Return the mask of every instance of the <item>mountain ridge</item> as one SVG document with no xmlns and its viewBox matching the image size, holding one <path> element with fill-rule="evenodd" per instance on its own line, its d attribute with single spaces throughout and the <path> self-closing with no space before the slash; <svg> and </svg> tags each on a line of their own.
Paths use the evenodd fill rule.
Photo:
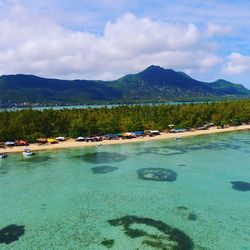
<svg viewBox="0 0 250 250">
<path fill-rule="evenodd" d="M 29 102 L 30 103 L 62 103 L 69 104 L 86 103 L 115 102 L 119 103 L 145 101 L 184 100 L 194 100 L 203 99 L 209 100 L 215 98 L 231 98 L 238 97 L 246 98 L 250 97 L 250 91 L 242 85 L 233 83 L 223 79 L 219 79 L 213 82 L 204 82 L 196 80 L 192 78 L 183 72 L 178 72 L 171 69 L 165 69 L 159 66 L 152 65 L 137 74 L 128 74 L 116 80 L 111 81 L 91 80 L 65 80 L 50 78 L 44 78 L 39 76 L 22 74 L 12 75 L 4 75 L 0 76 L 0 89 L 5 90 L 0 92 L 0 104 Z"/>
</svg>

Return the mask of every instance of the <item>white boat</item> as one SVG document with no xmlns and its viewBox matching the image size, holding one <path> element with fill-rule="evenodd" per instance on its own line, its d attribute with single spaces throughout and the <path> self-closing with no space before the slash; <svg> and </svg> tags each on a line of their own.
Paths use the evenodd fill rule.
<svg viewBox="0 0 250 250">
<path fill-rule="evenodd" d="M 28 157 L 32 156 L 33 154 L 33 152 L 29 149 L 28 148 L 23 151 L 23 156 Z"/>
<path fill-rule="evenodd" d="M 7 157 L 7 154 L 1 153 L 0 154 L 0 159 L 3 159 Z"/>
<path fill-rule="evenodd" d="M 174 139 L 177 140 L 181 140 L 183 138 L 180 136 L 178 136 Z"/>
</svg>

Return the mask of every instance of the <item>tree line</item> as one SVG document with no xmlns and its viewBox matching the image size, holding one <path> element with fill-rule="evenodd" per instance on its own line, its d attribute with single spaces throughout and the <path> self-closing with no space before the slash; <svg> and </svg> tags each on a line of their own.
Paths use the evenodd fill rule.
<svg viewBox="0 0 250 250">
<path fill-rule="evenodd" d="M 234 125 L 239 125 L 250 122 L 250 100 L 210 103 L 170 105 L 140 106 L 141 105 L 131 106 L 108 107 L 98 108 L 51 110 L 40 110 L 26 109 L 19 111 L 4 111 L 0 112 L 0 141 L 21 139 L 25 139 L 31 142 L 40 137 L 46 137 L 65 136 L 74 138 L 78 136 L 82 136 L 103 135 L 107 133 L 114 133 L 152 129 L 163 131 L 169 129 L 169 125 L 174 124 L 175 128 L 193 128 L 202 126 L 208 123 L 212 123 L 217 126 Z"/>
</svg>

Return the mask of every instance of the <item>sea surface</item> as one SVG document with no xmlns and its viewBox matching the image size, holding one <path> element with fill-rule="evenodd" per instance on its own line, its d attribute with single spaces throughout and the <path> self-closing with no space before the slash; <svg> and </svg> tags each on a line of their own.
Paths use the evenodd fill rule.
<svg viewBox="0 0 250 250">
<path fill-rule="evenodd" d="M 0 160 L 0 249 L 82 249 L 86 250 L 111 249 L 125 250 L 146 249 L 181 249 L 246 250 L 250 248 L 250 132 L 238 132 L 185 138 L 178 140 L 167 140 L 108 146 L 47 151 L 38 152 L 34 157 L 25 160 L 21 154 L 11 154 L 5 159 Z"/>
<path fill-rule="evenodd" d="M 19 111 L 27 109 L 40 110 L 54 110 L 73 109 L 79 109 L 98 108 L 102 108 L 106 107 L 109 108 L 113 108 L 126 105 L 131 106 L 137 106 L 135 105 L 144 106 L 164 105 L 170 105 L 189 104 L 193 103 L 191 104 L 209 103 L 215 102 L 217 101 L 201 102 L 200 102 L 196 101 L 198 102 L 160 102 L 148 103 L 128 104 L 117 104 L 89 105 L 73 105 L 59 106 L 61 105 L 55 106 L 41 106 L 21 107 L 14 107 L 4 108 L 0 107 L 0 112 L 5 111 Z"/>
</svg>

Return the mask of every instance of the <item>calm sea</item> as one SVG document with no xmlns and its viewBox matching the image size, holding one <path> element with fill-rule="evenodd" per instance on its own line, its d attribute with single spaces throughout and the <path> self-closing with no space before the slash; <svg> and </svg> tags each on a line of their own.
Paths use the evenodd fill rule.
<svg viewBox="0 0 250 250">
<path fill-rule="evenodd" d="M 121 250 L 148 249 L 184 249 L 245 250 L 250 248 L 250 132 L 238 132 L 189 138 L 122 145 L 38 152 L 33 158 L 23 159 L 22 154 L 11 154 L 5 159 L 0 160 L 0 249 L 117 249 Z"/>
<path fill-rule="evenodd" d="M 3 111 L 7 110 L 8 111 L 17 111 L 31 108 L 34 110 L 43 110 L 50 109 L 54 110 L 71 109 L 78 109 L 97 108 L 101 108 L 105 107 L 110 108 L 122 106 L 123 104 L 108 104 L 106 105 L 76 105 L 58 106 L 51 106 L 25 107 L 20 107 L 4 108 L 0 108 L 0 112 Z M 130 106 L 141 105 L 139 106 L 144 106 L 163 105 L 161 104 L 168 105 L 189 104 L 193 103 L 195 104 L 199 104 L 204 102 L 164 102 L 162 103 L 148 103 L 132 104 L 128 104 Z M 211 103 L 212 103 L 212 101 L 208 102 Z M 128 105 L 126 104 L 124 104 L 124 105 Z"/>
</svg>

